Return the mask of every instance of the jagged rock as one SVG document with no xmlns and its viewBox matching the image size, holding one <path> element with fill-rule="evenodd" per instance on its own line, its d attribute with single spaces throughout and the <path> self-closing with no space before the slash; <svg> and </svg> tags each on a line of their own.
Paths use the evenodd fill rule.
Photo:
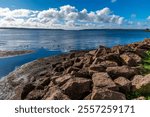
<svg viewBox="0 0 150 117">
<path fill-rule="evenodd" d="M 93 64 L 99 64 L 104 61 L 104 58 L 102 57 L 97 57 L 99 58 L 95 58 L 93 62 Z"/>
<path fill-rule="evenodd" d="M 45 86 L 49 85 L 50 82 L 50 78 L 48 77 L 44 79 L 40 84 L 40 85 Z"/>
<path fill-rule="evenodd" d="M 120 56 L 128 66 L 137 66 L 140 62 L 141 64 L 141 60 L 142 60 L 140 56 L 136 54 L 129 52 L 125 52 L 127 53 L 124 53 Z"/>
<path fill-rule="evenodd" d="M 107 89 L 93 89 L 92 93 L 91 100 L 126 100 L 126 98 L 124 94 L 114 91 Z"/>
<path fill-rule="evenodd" d="M 82 77 L 87 78 L 91 78 L 91 76 L 89 72 L 85 70 L 82 70 L 78 71 L 77 72 L 75 71 L 71 72 L 71 76 L 72 75 L 76 77 Z"/>
<path fill-rule="evenodd" d="M 105 68 L 110 67 L 114 67 L 119 65 L 115 62 L 113 61 L 104 61 L 99 64 L 100 65 L 101 65 L 105 67 Z"/>
<path fill-rule="evenodd" d="M 131 86 L 131 81 L 123 77 L 119 77 L 113 81 L 118 85 L 121 92 L 125 93 L 130 92 Z"/>
<path fill-rule="evenodd" d="M 97 57 L 101 57 L 100 56 L 108 54 L 110 52 L 110 48 L 104 47 L 105 46 L 100 46 L 96 51 L 95 55 L 93 56 Z"/>
<path fill-rule="evenodd" d="M 52 80 L 55 85 L 61 86 L 67 82 L 68 80 L 72 78 L 73 77 L 69 74 L 59 77 L 60 76 L 56 77 L 58 76 L 55 77 L 52 77 Z"/>
<path fill-rule="evenodd" d="M 32 90 L 26 97 L 25 99 L 28 100 L 38 100 L 42 99 L 43 95 L 44 97 L 45 92 L 42 90 Z"/>
<path fill-rule="evenodd" d="M 99 73 L 94 73 L 92 77 L 93 82 L 93 86 L 95 87 L 102 88 L 107 88 L 113 90 L 118 90 L 118 87 L 117 86 L 109 76 L 107 73 L 103 72 Z"/>
<path fill-rule="evenodd" d="M 85 97 L 85 95 L 91 91 L 91 87 L 92 81 L 90 79 L 80 78 L 72 78 L 74 79 L 69 79 L 65 84 L 60 87 L 63 92 L 67 95 L 70 97 L 68 98 L 75 99 L 81 99 Z"/>
<path fill-rule="evenodd" d="M 69 67 L 66 71 L 66 73 L 71 73 L 73 71 L 77 72 L 77 71 L 81 70 L 79 68 L 75 67 L 71 67 L 73 66 Z"/>
<path fill-rule="evenodd" d="M 96 54 L 96 50 L 93 50 L 89 51 L 89 54 L 94 56 Z"/>
<path fill-rule="evenodd" d="M 134 75 L 138 74 L 138 71 L 136 69 L 126 66 L 119 66 L 115 67 L 108 67 L 106 70 L 109 75 L 113 78 L 116 78 L 121 76 L 129 79 L 133 77 Z"/>
<path fill-rule="evenodd" d="M 52 86 L 54 87 L 50 87 L 46 95 L 45 99 L 48 100 L 70 100 L 70 98 L 66 95 L 63 93 L 62 92 L 57 86 Z"/>
<path fill-rule="evenodd" d="M 144 95 L 149 95 L 150 93 L 150 74 L 147 75 L 143 77 L 141 76 L 135 76 L 132 81 L 132 85 L 133 89 L 131 90 L 136 91 Z"/>
<path fill-rule="evenodd" d="M 108 54 L 104 56 L 104 60 L 114 61 L 119 65 L 123 65 L 124 63 L 124 62 L 120 56 L 119 54 L 111 53 Z"/>
<path fill-rule="evenodd" d="M 65 69 L 73 65 L 74 63 L 74 61 L 64 61 L 62 64 Z"/>
<path fill-rule="evenodd" d="M 107 69 L 103 66 L 98 64 L 95 65 L 93 64 L 89 67 L 89 71 L 92 72 L 105 72 L 106 70 Z"/>
<path fill-rule="evenodd" d="M 81 62 L 74 63 L 74 65 L 73 66 L 81 69 L 82 68 L 84 64 L 83 61 L 79 61 Z"/>
</svg>

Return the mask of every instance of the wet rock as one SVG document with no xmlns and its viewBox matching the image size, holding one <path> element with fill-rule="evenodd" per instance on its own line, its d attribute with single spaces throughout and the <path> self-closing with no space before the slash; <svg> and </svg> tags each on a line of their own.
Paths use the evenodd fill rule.
<svg viewBox="0 0 150 117">
<path fill-rule="evenodd" d="M 118 90 L 118 87 L 117 86 L 109 76 L 107 73 L 103 72 L 99 73 L 94 73 L 92 77 L 93 82 L 93 86 L 95 87 L 102 88 L 107 88 L 113 90 Z"/>
<path fill-rule="evenodd" d="M 128 66 L 136 66 L 140 63 L 141 63 L 142 60 L 140 56 L 136 54 L 129 52 L 127 52 L 125 53 L 120 56 Z"/>
<path fill-rule="evenodd" d="M 91 99 L 94 100 L 126 100 L 126 99 L 125 95 L 119 92 L 114 91 L 107 89 L 94 89 L 92 93 Z"/>
<path fill-rule="evenodd" d="M 118 85 L 121 92 L 125 93 L 130 92 L 131 86 L 131 81 L 123 77 L 119 77 L 113 81 Z"/>
<path fill-rule="evenodd" d="M 117 67 L 109 67 L 106 69 L 107 73 L 112 77 L 110 78 L 116 78 L 121 76 L 129 79 L 133 77 L 134 75 L 138 74 L 137 70 L 133 68 L 126 66 L 119 66 Z"/>
<path fill-rule="evenodd" d="M 60 87 L 63 92 L 67 95 L 70 97 L 68 98 L 74 99 L 78 99 L 76 100 L 84 98 L 86 94 L 87 95 L 91 90 L 91 86 L 92 82 L 90 79 L 80 78 L 72 78 L 74 79 L 69 79 L 65 84 Z"/>
</svg>

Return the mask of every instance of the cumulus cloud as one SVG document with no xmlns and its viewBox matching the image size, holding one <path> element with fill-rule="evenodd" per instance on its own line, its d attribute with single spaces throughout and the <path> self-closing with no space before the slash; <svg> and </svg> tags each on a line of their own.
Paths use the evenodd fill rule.
<svg viewBox="0 0 150 117">
<path fill-rule="evenodd" d="M 108 8 L 107 7 L 96 11 L 88 11 L 85 9 L 84 9 L 80 11 L 76 8 L 74 6 L 66 5 L 64 6 L 59 7 L 61 8 L 51 8 L 47 10 L 40 11 L 36 11 L 25 9 L 20 9 L 12 10 L 8 8 L 0 8 L 0 27 L 26 27 L 37 28 L 35 27 L 42 28 L 61 28 L 65 29 L 72 28 L 100 28 L 104 27 L 107 28 L 115 25 L 116 26 L 123 24 L 124 20 L 124 18 L 120 16 L 116 15 Z"/>
</svg>

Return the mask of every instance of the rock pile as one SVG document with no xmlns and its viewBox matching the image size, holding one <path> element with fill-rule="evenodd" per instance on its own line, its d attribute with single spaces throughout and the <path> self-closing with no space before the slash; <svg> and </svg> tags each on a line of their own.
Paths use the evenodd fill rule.
<svg viewBox="0 0 150 117">
<path fill-rule="evenodd" d="M 40 59 L 24 65 L 8 75 L 0 82 L 0 99 L 26 99 L 33 100 L 37 99 L 48 100 L 123 100 L 127 99 L 127 94 L 138 91 L 143 95 L 150 95 L 150 74 L 142 77 L 140 65 L 144 56 L 145 51 L 150 50 L 150 40 L 148 39 L 141 42 L 135 43 L 124 46 L 117 46 L 109 48 L 102 46 L 95 50 L 87 51 L 78 51 L 69 53 L 69 54 L 51 57 Z M 139 96 L 137 99 L 141 99 Z"/>
</svg>

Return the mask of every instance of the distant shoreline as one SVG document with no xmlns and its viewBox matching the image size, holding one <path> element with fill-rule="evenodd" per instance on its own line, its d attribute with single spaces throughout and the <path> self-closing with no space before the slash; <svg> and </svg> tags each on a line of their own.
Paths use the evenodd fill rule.
<svg viewBox="0 0 150 117">
<path fill-rule="evenodd" d="M 80 30 L 78 31 L 82 30 L 80 31 L 89 30 L 143 30 L 143 31 L 146 29 L 132 29 L 118 28 L 110 29 L 110 28 L 96 29 L 58 29 L 44 28 L 30 28 L 26 27 L 28 28 L 24 27 L 0 27 L 0 29 L 18 29 L 31 30 L 52 30 L 65 31 L 72 31 L 72 30 L 74 31 L 78 30 L 76 31 Z"/>
<path fill-rule="evenodd" d="M 18 51 L 20 50 L 14 51 L 1 51 L 0 49 L 0 58 L 11 57 L 25 54 L 33 53 L 35 51 L 31 50 L 22 50 Z"/>
</svg>

